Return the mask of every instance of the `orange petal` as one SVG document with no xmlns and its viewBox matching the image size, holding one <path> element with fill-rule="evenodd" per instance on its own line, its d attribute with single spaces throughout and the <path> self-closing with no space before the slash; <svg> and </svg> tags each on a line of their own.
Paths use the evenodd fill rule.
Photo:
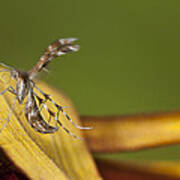
<svg viewBox="0 0 180 180">
<path fill-rule="evenodd" d="M 92 131 L 85 131 L 84 133 L 88 143 L 89 148 L 94 152 L 109 152 L 128 151 L 132 151 L 146 148 L 162 146 L 170 144 L 175 144 L 180 143 L 180 112 L 172 112 L 168 113 L 150 114 L 144 115 L 120 116 L 90 117 L 86 116 L 82 116 L 81 119 L 84 125 L 90 124 L 94 127 Z"/>
<path fill-rule="evenodd" d="M 180 163 L 172 162 L 158 162 L 142 164 L 143 163 L 127 163 L 115 161 L 98 159 L 97 158 L 96 162 L 102 175 L 104 179 L 105 180 L 114 180 L 118 179 L 129 180 L 178 180 L 180 177 L 179 168 L 180 170 Z"/>
</svg>

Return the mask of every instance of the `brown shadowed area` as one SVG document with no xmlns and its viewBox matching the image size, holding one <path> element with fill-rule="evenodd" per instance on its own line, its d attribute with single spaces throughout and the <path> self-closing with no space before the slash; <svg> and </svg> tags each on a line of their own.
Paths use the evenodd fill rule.
<svg viewBox="0 0 180 180">
<path fill-rule="evenodd" d="M 180 112 L 166 112 L 168 113 L 144 114 L 140 115 L 118 116 L 96 116 L 92 117 L 88 116 L 81 116 L 81 121 L 84 126 L 90 124 L 93 126 L 93 130 L 89 131 L 83 131 L 89 147 L 93 152 L 114 152 L 133 151 L 137 150 L 168 145 L 172 144 L 176 144 L 180 143 Z"/>
<path fill-rule="evenodd" d="M 3 180 L 29 180 L 29 178 L 25 176 L 25 174 L 16 166 L 15 165 L 8 157 L 1 148 L 0 150 L 0 179 Z"/>
</svg>

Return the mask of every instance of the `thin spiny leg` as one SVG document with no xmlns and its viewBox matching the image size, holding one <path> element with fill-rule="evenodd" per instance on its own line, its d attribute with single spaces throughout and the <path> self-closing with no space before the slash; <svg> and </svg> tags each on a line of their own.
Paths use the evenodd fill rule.
<svg viewBox="0 0 180 180">
<path fill-rule="evenodd" d="M 7 88 L 1 92 L 0 91 L 0 95 L 2 95 L 8 91 L 10 87 Z"/>
<path fill-rule="evenodd" d="M 73 137 L 80 140 L 83 140 L 83 138 L 81 138 L 75 135 L 63 126 L 63 124 L 57 119 L 56 118 L 57 123 L 64 129 L 64 131 L 71 135 Z"/>
<path fill-rule="evenodd" d="M 14 95 L 18 95 L 17 94 L 15 90 L 12 86 L 10 86 L 8 92 L 10 92 Z M 19 116 L 21 116 L 23 112 L 23 109 L 19 114 Z"/>
<path fill-rule="evenodd" d="M 56 117 L 55 115 L 52 111 L 51 113 L 51 109 L 50 111 L 46 104 L 43 103 L 44 108 L 50 113 L 50 116 L 52 114 L 51 118 L 53 116 L 57 123 L 62 127 L 65 132 L 69 134 L 73 137 L 80 140 L 82 140 L 84 139 L 77 136 L 70 131 L 65 127 L 64 126 L 59 120 L 58 117 L 59 117 L 58 113 L 59 114 L 58 112 Z"/>
<path fill-rule="evenodd" d="M 10 86 L 4 90 L 1 92 L 0 91 L 0 95 L 2 95 L 7 92 L 11 92 L 12 94 L 16 95 L 16 93 L 15 89 L 11 86 Z"/>
<path fill-rule="evenodd" d="M 56 116 L 55 113 L 50 110 L 46 104 L 42 103 L 41 102 L 42 105 L 46 110 L 49 114 L 51 119 L 52 116 L 58 124 L 64 129 L 64 131 L 71 135 L 73 137 L 80 140 L 84 140 L 83 139 L 77 136 L 71 132 L 66 128 L 65 128 L 61 122 L 59 121 L 58 116 L 59 118 L 59 114 L 58 112 Z M 38 95 L 34 93 L 34 94 L 37 98 L 38 100 L 41 99 Z"/>
<path fill-rule="evenodd" d="M 46 103 L 47 101 L 47 99 L 45 99 L 45 100 L 41 98 L 34 92 L 33 93 L 36 97 L 38 101 L 39 105 L 39 109 L 36 109 L 40 112 L 41 112 L 43 108 L 43 103 Z"/>
<path fill-rule="evenodd" d="M 13 93 L 11 94 L 17 95 L 16 91 L 15 90 L 11 85 L 9 88 L 9 92 Z"/>
<path fill-rule="evenodd" d="M 7 68 L 13 70 L 11 69 L 15 69 L 14 68 L 3 63 L 0 63 L 0 65 Z M 6 70 L 9 71 L 10 73 L 10 70 Z"/>
<path fill-rule="evenodd" d="M 48 124 L 49 123 L 51 122 L 51 117 L 53 117 L 49 114 Z"/>
<path fill-rule="evenodd" d="M 3 70 L 0 70 L 0 72 L 10 72 L 10 70 L 5 69 L 1 69 Z"/>
<path fill-rule="evenodd" d="M 10 111 L 8 115 L 7 121 L 6 121 L 0 129 L 0 134 L 2 132 L 9 122 L 14 109 L 17 98 L 18 97 L 15 97 L 11 106 Z"/>
<path fill-rule="evenodd" d="M 3 124 L 2 128 L 0 128 L 0 134 L 2 131 L 6 126 L 10 120 L 11 115 L 15 105 L 16 99 L 17 98 L 15 98 L 12 105 L 7 119 L 6 123 Z M 6 91 L 7 93 L 7 91 L 12 93 L 16 95 L 16 93 L 13 87 L 11 86 L 9 86 L 9 87 L 5 89 L 5 90 L 0 93 L 0 95 L 3 95 Z"/>
<path fill-rule="evenodd" d="M 46 94 L 36 86 L 34 87 L 47 99 L 51 102 L 52 102 L 52 104 L 59 110 L 57 111 L 61 111 L 68 121 L 70 121 L 76 128 L 81 129 L 92 129 L 92 127 L 83 127 L 76 124 L 75 124 L 72 120 L 66 113 L 63 109 L 65 107 L 61 106 L 60 106 L 53 101 L 48 94 Z"/>
<path fill-rule="evenodd" d="M 51 117 L 55 117 L 55 113 L 49 109 L 45 103 L 47 102 L 47 99 L 45 99 L 45 100 L 41 98 L 34 92 L 33 91 L 34 97 L 35 95 L 39 103 L 40 108 L 36 110 L 39 110 L 37 111 L 41 112 L 43 108 L 43 106 L 48 113 L 49 113 L 49 118 L 48 122 L 52 121 L 51 120 Z"/>
<path fill-rule="evenodd" d="M 93 128 L 91 127 L 83 127 L 76 124 L 75 124 L 69 116 L 64 110 L 64 108 L 67 108 L 64 106 L 60 106 L 57 104 L 50 98 L 49 100 L 55 105 L 53 106 L 56 106 L 58 110 L 62 112 L 62 113 L 66 118 L 66 119 L 72 123 L 73 125 L 74 126 L 79 129 L 87 129 L 88 130 Z"/>
</svg>

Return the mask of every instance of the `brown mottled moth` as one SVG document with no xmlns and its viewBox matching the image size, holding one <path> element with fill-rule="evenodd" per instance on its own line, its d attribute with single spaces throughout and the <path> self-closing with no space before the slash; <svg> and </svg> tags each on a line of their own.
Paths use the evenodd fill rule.
<svg viewBox="0 0 180 180">
<path fill-rule="evenodd" d="M 49 45 L 49 46 L 39 60 L 32 68 L 32 69 L 27 72 L 10 67 L 5 65 L 1 63 L 1 65 L 5 67 L 5 69 L 0 70 L 0 72 L 9 72 L 12 79 L 16 79 L 16 86 L 14 89 L 10 84 L 6 89 L 0 93 L 2 95 L 7 92 L 12 93 L 15 97 L 13 102 L 6 122 L 5 122 L 0 130 L 0 133 L 4 129 L 10 120 L 11 115 L 15 106 L 16 100 L 20 105 L 24 102 L 26 97 L 27 97 L 25 105 L 25 115 L 29 124 L 30 124 L 33 129 L 41 133 L 47 134 L 48 133 L 52 133 L 56 132 L 59 128 L 59 126 L 63 128 L 66 132 L 77 139 L 81 139 L 72 133 L 67 129 L 63 125 L 58 118 L 61 112 L 66 118 L 68 120 L 77 128 L 82 129 L 91 129 L 91 127 L 83 127 L 76 125 L 65 111 L 63 106 L 58 105 L 50 96 L 37 87 L 33 80 L 36 75 L 41 71 L 46 68 L 47 65 L 52 59 L 65 54 L 78 51 L 80 46 L 73 43 L 77 38 L 68 38 L 66 39 L 60 39 Z M 44 119 L 41 113 L 43 107 L 49 115 L 49 119 L 54 118 L 56 123 L 56 127 L 51 125 L 46 121 Z M 45 102 L 48 101 L 54 105 L 58 112 L 54 112 L 49 109 Z M 43 97 L 38 96 L 38 94 L 34 92 L 35 88 Z"/>
</svg>

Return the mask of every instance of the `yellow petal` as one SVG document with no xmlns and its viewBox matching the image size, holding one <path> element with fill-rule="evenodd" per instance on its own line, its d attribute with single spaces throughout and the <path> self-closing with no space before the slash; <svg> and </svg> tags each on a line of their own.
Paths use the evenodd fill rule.
<svg viewBox="0 0 180 180">
<path fill-rule="evenodd" d="M 60 128 L 57 133 L 51 134 L 41 134 L 32 129 L 28 123 L 24 115 L 24 104 L 20 106 L 17 102 L 10 119 L 10 121 L 6 127 L 0 135 L 0 146 L 10 159 L 29 177 L 33 179 L 41 179 L 52 180 L 58 179 L 62 180 L 71 179 L 77 180 L 86 179 L 101 179 L 98 173 L 93 160 L 90 154 L 87 149 L 84 141 L 78 140 L 74 138 L 68 134 Z M 49 87 L 47 84 L 38 81 L 37 86 L 45 92 L 51 95 L 54 100 L 59 104 L 63 106 L 68 106 L 66 111 L 72 118 L 78 124 L 78 117 L 70 100 L 65 96 L 61 93 L 54 89 Z M 11 105 L 15 96 L 8 92 L 0 96 L 0 128 L 5 121 L 3 118 L 7 118 L 11 107 Z M 81 137 L 81 132 L 72 126 L 66 119 L 61 116 L 60 120 L 70 131 L 77 135 Z M 0 91 L 4 90 L 3 84 L 4 83 L 0 83 Z M 11 82 L 14 87 L 15 81 Z M 49 105 L 51 109 L 54 106 Z M 7 83 L 5 86 L 7 87 Z"/>
<path fill-rule="evenodd" d="M 89 146 L 92 151 L 97 152 L 109 152 L 128 151 L 132 151 L 147 148 L 167 145 L 170 144 L 176 144 L 180 142 L 180 112 L 172 112 L 170 113 L 163 113 L 155 114 L 124 116 L 99 117 L 81 117 L 81 120 L 84 124 L 91 123 L 94 128 L 92 133 L 88 131 L 84 132 L 86 138 Z"/>
</svg>

